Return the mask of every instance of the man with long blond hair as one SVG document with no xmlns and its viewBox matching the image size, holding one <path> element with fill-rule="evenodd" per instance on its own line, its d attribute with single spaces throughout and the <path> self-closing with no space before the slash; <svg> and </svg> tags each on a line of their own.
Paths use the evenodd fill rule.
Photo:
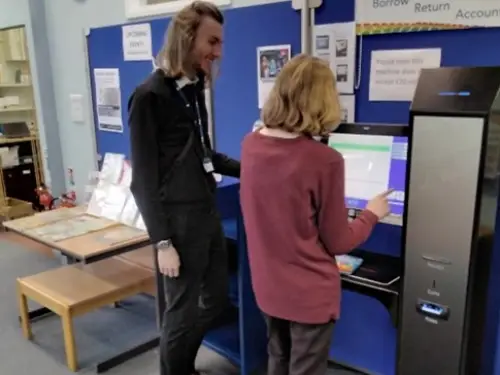
<svg viewBox="0 0 500 375">
<path fill-rule="evenodd" d="M 300 54 L 286 64 L 279 75 L 262 111 L 262 126 L 247 136 L 242 144 L 241 202 L 246 231 L 253 288 L 260 308 L 265 315 L 268 328 L 269 375 L 324 375 L 327 369 L 328 354 L 334 323 L 339 316 L 341 287 L 340 275 L 334 257 L 351 251 L 367 239 L 375 224 L 389 213 L 387 197 L 389 192 L 384 192 L 369 202 L 365 210 L 349 224 L 344 193 L 344 161 L 341 154 L 313 138 L 326 135 L 339 125 L 341 112 L 335 79 L 328 65 L 318 58 Z"/>
<path fill-rule="evenodd" d="M 228 270 L 225 240 L 220 219 L 216 211 L 215 195 L 216 185 L 213 173 L 239 177 L 240 163 L 212 150 L 208 132 L 207 110 L 204 97 L 204 89 L 208 81 L 214 79 L 214 65 L 221 56 L 224 17 L 218 8 L 209 2 L 195 1 L 173 17 L 168 27 L 165 43 L 156 60 L 157 69 L 135 90 L 129 101 L 129 118 L 133 174 L 131 189 L 156 250 L 158 271 L 164 276 L 167 305 L 164 315 L 160 347 L 161 375 L 191 375 L 195 373 L 194 362 L 205 333 L 227 306 L 228 286 Z"/>
</svg>

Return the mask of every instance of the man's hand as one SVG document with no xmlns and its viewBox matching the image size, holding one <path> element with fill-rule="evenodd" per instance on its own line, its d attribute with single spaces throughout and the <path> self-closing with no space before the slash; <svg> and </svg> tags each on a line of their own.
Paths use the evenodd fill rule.
<svg viewBox="0 0 500 375">
<path fill-rule="evenodd" d="M 176 249 L 172 246 L 169 247 L 164 249 L 159 249 L 158 252 L 157 258 L 160 272 L 164 275 L 171 278 L 176 278 L 179 276 L 180 266 L 180 259 Z"/>
</svg>

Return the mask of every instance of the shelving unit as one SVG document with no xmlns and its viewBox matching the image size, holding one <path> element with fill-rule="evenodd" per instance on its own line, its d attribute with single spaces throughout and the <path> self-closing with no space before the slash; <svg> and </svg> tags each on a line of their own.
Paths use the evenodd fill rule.
<svg viewBox="0 0 500 375">
<path fill-rule="evenodd" d="M 22 216 L 32 212 L 28 209 L 35 198 L 35 190 L 44 180 L 44 176 L 40 142 L 29 57 L 24 26 L 0 30 L 0 157 L 2 169 L 0 176 L 1 184 L 0 215 L 9 218 Z"/>
</svg>

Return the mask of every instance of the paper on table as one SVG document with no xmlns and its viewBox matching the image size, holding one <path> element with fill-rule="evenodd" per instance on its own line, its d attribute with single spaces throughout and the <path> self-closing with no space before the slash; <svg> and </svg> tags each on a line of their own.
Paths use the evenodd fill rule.
<svg viewBox="0 0 500 375">
<path fill-rule="evenodd" d="M 96 241 L 105 245 L 110 246 L 120 243 L 132 240 L 139 237 L 144 236 L 144 232 L 136 228 L 129 227 L 123 226 L 118 227 L 109 229 L 109 230 L 101 232 L 97 232 L 95 238 Z"/>
<path fill-rule="evenodd" d="M 136 221 L 139 214 L 138 208 L 135 201 L 134 197 L 130 194 L 126 202 L 122 212 L 120 216 L 120 222 L 128 226 L 129 226 L 133 227 Z"/>
<path fill-rule="evenodd" d="M 102 208 L 105 203 L 105 201 L 107 194 L 107 188 L 108 184 L 104 181 L 100 181 L 93 191 L 89 202 L 87 208 L 87 213 L 98 217 L 102 216 Z"/>
<path fill-rule="evenodd" d="M 120 180 L 120 185 L 128 187 L 130 187 L 132 180 L 132 169 L 129 161 L 125 160 L 123 163 L 123 171 Z"/>
<path fill-rule="evenodd" d="M 106 196 L 101 207 L 101 217 L 109 219 L 115 221 L 119 221 L 122 212 L 124 208 L 126 202 L 128 198 L 131 194 L 129 189 L 126 187 L 118 185 L 108 185 L 107 189 Z"/>
<path fill-rule="evenodd" d="M 51 242 L 58 242 L 67 239 L 79 236 L 106 228 L 114 224 L 113 222 L 108 220 L 86 215 L 75 217 L 70 219 L 49 224 L 29 230 L 28 233 L 33 236 L 41 238 L 43 240 Z"/>
<path fill-rule="evenodd" d="M 119 183 L 121 177 L 124 169 L 125 157 L 123 154 L 110 153 L 106 153 L 103 161 L 101 171 L 99 176 L 100 180 L 108 183 L 115 184 Z"/>
<path fill-rule="evenodd" d="M 29 217 L 22 218 L 13 220 L 9 222 L 8 227 L 15 229 L 20 231 L 30 229 L 77 216 L 84 213 L 81 209 L 77 211 L 77 208 L 72 209 L 66 208 L 60 208 L 60 209 L 41 212 Z"/>
<path fill-rule="evenodd" d="M 145 224 L 141 215 L 139 215 L 135 223 L 135 227 L 143 231 L 147 231 Z"/>
</svg>

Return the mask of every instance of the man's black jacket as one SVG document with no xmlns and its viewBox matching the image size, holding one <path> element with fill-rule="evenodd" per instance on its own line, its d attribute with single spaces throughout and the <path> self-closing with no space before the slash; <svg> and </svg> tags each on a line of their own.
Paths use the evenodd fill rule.
<svg viewBox="0 0 500 375">
<path fill-rule="evenodd" d="M 177 90 L 176 79 L 165 76 L 162 70 L 156 70 L 132 94 L 128 103 L 131 146 L 132 180 L 131 190 L 153 243 L 172 238 L 168 217 L 168 206 L 183 204 L 187 205 L 214 202 L 216 185 L 213 175 L 205 172 L 203 165 L 204 154 L 199 128 L 196 124 L 195 99 L 198 101 L 202 120 L 206 152 L 209 154 L 216 173 L 239 178 L 240 163 L 212 150 L 208 134 L 207 112 L 205 102 L 203 76 L 194 84 L 189 84 L 182 89 L 184 96 L 190 103 L 190 108 L 186 108 L 185 103 Z"/>
</svg>

